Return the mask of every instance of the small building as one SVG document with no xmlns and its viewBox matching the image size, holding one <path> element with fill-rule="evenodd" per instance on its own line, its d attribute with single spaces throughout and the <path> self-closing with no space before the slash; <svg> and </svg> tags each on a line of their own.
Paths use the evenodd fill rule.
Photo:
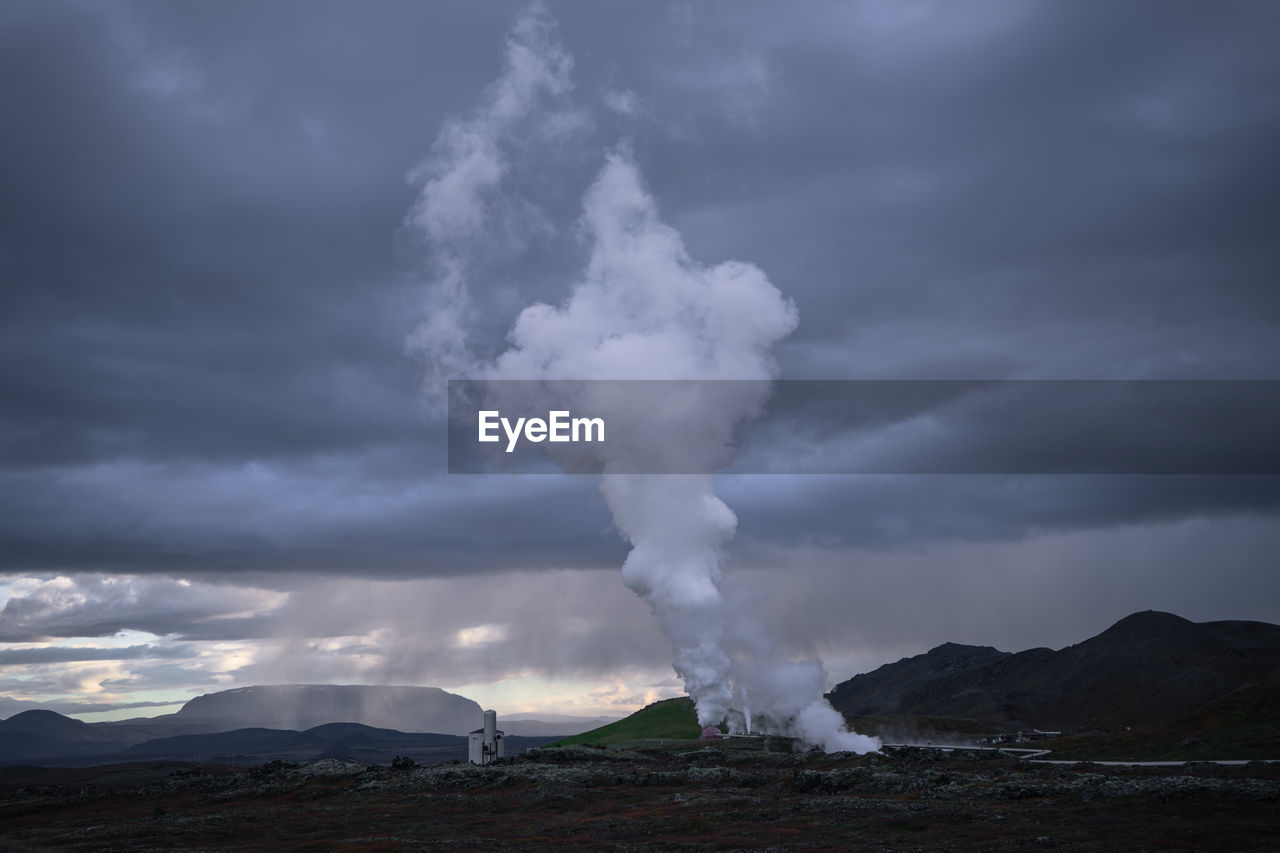
<svg viewBox="0 0 1280 853">
<path fill-rule="evenodd" d="M 496 710 L 485 710 L 483 716 L 483 727 L 469 733 L 468 758 L 471 764 L 486 765 L 505 756 L 504 733 L 496 729 Z"/>
</svg>

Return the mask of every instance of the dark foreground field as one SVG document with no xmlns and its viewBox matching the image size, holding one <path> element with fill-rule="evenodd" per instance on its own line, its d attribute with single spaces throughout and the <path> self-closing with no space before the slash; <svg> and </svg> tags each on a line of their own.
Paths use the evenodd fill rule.
<svg viewBox="0 0 1280 853">
<path fill-rule="evenodd" d="M 438 847 L 460 850 L 540 848 L 662 850 L 678 847 L 722 849 L 916 849 L 1280 850 L 1280 767 L 1269 765 L 1151 768 L 1033 765 L 993 753 L 904 750 L 884 757 L 754 752 L 709 748 L 686 753 L 651 750 L 620 752 L 576 748 L 547 750 L 492 766 L 438 765 L 405 771 L 328 760 L 308 765 L 275 763 L 248 770 L 174 763 L 52 770 L 0 769 L 0 850 L 67 849 L 93 851 L 120 849 L 396 850 Z"/>
</svg>

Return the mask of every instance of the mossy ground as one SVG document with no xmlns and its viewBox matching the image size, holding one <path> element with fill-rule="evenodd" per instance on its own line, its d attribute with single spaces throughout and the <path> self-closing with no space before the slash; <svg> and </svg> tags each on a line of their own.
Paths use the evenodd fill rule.
<svg viewBox="0 0 1280 853">
<path fill-rule="evenodd" d="M 98 786 L 102 779 L 85 770 L 54 771 L 34 777 L 17 767 L 0 774 L 0 850 L 419 850 L 594 849 L 1021 850 L 1048 847 L 1076 850 L 1280 850 L 1280 766 L 1153 768 L 1031 765 L 993 752 L 950 753 L 916 748 L 884 755 L 742 752 L 707 745 L 681 753 L 651 750 L 547 749 L 485 767 L 448 764 L 403 771 L 338 762 L 302 765 L 279 762 L 252 770 L 165 766 L 148 769 L 152 777 L 138 788 Z M 125 768 L 109 768 L 116 781 Z"/>
</svg>

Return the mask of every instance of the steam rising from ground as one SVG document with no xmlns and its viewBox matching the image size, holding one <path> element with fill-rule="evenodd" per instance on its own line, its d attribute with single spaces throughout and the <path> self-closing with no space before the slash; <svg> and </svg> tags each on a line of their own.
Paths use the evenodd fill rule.
<svg viewBox="0 0 1280 853">
<path fill-rule="evenodd" d="M 755 265 L 734 260 L 707 267 L 691 259 L 678 232 L 663 222 L 626 145 L 611 151 L 586 193 L 580 226 L 592 249 L 585 270 L 562 305 L 533 304 L 520 313 L 508 336 L 509 348 L 490 360 L 472 356 L 466 320 L 467 244 L 486 232 L 493 217 L 508 216 L 501 187 L 513 161 L 509 151 L 530 137 L 514 133 L 521 121 L 565 128 L 572 109 L 544 115 L 538 106 L 567 96 L 572 61 L 558 43 L 554 21 L 537 5 L 517 21 L 507 42 L 506 68 L 471 121 L 449 121 L 429 157 L 411 177 L 423 188 L 406 222 L 422 231 L 435 257 L 438 279 L 426 320 L 409 341 L 427 364 L 429 385 L 446 378 L 525 379 L 771 379 L 777 372 L 769 348 L 796 327 L 796 309 Z M 619 390 L 620 383 L 592 386 L 577 407 L 615 423 L 653 423 L 653 441 L 608 451 L 600 486 L 617 526 L 632 546 L 621 573 L 627 586 L 648 602 L 674 648 L 674 664 L 704 726 L 728 721 L 732 729 L 791 734 L 829 750 L 873 751 L 879 741 L 848 732 L 840 715 L 821 697 L 827 677 L 819 661 L 793 662 L 782 658 L 750 614 L 730 608 L 723 593 L 723 546 L 735 532 L 737 517 L 713 492 L 712 463 L 722 455 L 735 425 L 759 412 L 767 386 L 760 382 L 716 385 L 716 399 L 674 400 L 660 412 Z M 708 473 L 660 476 L 617 473 L 666 453 L 701 462 Z"/>
</svg>

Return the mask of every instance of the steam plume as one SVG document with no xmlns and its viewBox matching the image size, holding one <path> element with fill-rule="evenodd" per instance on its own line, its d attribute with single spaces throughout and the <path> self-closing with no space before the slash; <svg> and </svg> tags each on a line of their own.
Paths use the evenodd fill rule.
<svg viewBox="0 0 1280 853">
<path fill-rule="evenodd" d="M 580 226 L 593 248 L 581 278 L 561 305 L 534 304 L 522 310 L 508 336 L 509 348 L 490 361 L 471 358 L 457 296 L 465 291 L 465 270 L 455 249 L 455 230 L 473 234 L 487 214 L 474 201 L 479 197 L 497 198 L 506 163 L 497 155 L 507 126 L 494 118 L 500 98 L 491 94 L 474 121 L 447 125 L 433 156 L 417 173 L 424 189 L 410 217 L 445 260 L 437 293 L 442 303 L 410 341 L 439 371 L 486 379 L 772 379 L 777 372 L 769 348 L 796 327 L 797 310 L 754 264 L 730 260 L 708 268 L 690 257 L 677 230 L 662 221 L 635 162 L 624 146 L 611 152 L 586 193 Z M 710 473 L 660 476 L 633 474 L 635 458 L 606 457 L 600 487 L 620 532 L 633 546 L 621 571 L 625 584 L 648 602 L 674 648 L 674 666 L 696 704 L 699 722 L 796 735 L 827 750 L 870 751 L 879 741 L 848 732 L 839 714 L 821 697 L 826 677 L 819 662 L 783 660 L 749 616 L 730 609 L 722 592 L 723 547 L 735 531 L 737 518 L 715 494 Z M 604 388 L 584 407 L 614 423 L 661 420 L 657 444 L 623 452 L 678 453 L 710 470 L 738 423 L 758 412 L 768 385 L 757 382 L 715 385 L 716 400 L 675 401 L 658 414 L 647 403 Z M 559 45 L 544 10 L 536 6 L 515 27 L 509 45 L 508 68 L 491 92 L 518 92 L 530 111 L 539 91 L 566 93 L 571 62 Z M 536 85 L 516 86 L 510 80 L 530 67 Z M 522 62 L 510 62 L 512 44 L 522 53 Z"/>
<path fill-rule="evenodd" d="M 503 181 L 511 171 L 515 150 L 531 139 L 551 139 L 576 127 L 581 120 L 565 100 L 572 87 L 570 77 L 573 61 L 559 43 L 555 23 L 541 4 L 534 4 L 515 23 L 505 42 L 503 72 L 485 92 L 481 105 L 469 120 L 447 120 L 428 157 L 408 175 L 410 181 L 422 187 L 404 223 L 427 240 L 436 278 L 428 299 L 426 318 L 406 341 L 407 350 L 420 356 L 428 371 L 423 387 L 429 399 L 438 398 L 441 381 L 467 375 L 475 365 L 467 333 L 471 308 L 467 277 L 470 257 L 487 247 L 497 219 L 502 220 L 508 234 L 519 231 L 521 222 L 539 216 L 535 206 L 504 190 Z"/>
</svg>

